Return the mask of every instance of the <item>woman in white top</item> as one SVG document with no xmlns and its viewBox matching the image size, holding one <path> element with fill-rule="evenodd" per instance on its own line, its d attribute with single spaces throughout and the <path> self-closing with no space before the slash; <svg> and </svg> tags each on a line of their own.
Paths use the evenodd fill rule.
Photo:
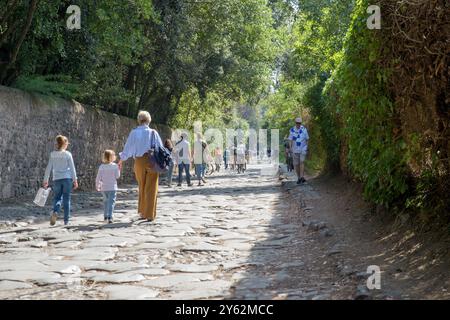
<svg viewBox="0 0 450 320">
<path fill-rule="evenodd" d="M 122 169 L 122 162 L 130 158 L 134 158 L 134 171 L 139 187 L 139 191 L 138 212 L 141 218 L 153 221 L 156 217 L 156 211 L 158 187 L 159 173 L 151 167 L 149 159 L 149 151 L 153 148 L 157 149 L 163 147 L 161 139 L 157 131 L 150 128 L 151 117 L 148 111 L 140 111 L 138 114 L 138 120 L 139 126 L 131 131 L 128 137 L 127 141 L 123 150 L 120 154 L 119 168 Z"/>
</svg>

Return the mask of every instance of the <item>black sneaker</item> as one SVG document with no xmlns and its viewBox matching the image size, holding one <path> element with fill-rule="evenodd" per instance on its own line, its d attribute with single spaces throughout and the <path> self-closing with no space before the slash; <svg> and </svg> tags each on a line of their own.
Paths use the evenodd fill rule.
<svg viewBox="0 0 450 320">
<path fill-rule="evenodd" d="M 300 178 L 301 182 L 301 183 L 305 183 L 306 181 L 307 180 L 303 177 Z"/>
<path fill-rule="evenodd" d="M 181 184 L 177 184 L 178 187 L 181 187 Z"/>
<path fill-rule="evenodd" d="M 112 219 L 108 219 L 108 223 L 110 224 L 113 223 L 113 219 L 111 218 Z"/>
</svg>

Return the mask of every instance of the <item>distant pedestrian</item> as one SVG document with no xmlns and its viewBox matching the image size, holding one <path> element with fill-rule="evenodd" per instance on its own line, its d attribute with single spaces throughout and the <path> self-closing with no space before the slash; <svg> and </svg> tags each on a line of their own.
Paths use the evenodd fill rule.
<svg viewBox="0 0 450 320">
<path fill-rule="evenodd" d="M 192 186 L 191 179 L 190 171 L 191 157 L 191 152 L 190 145 L 188 139 L 188 135 L 185 133 L 181 133 L 181 140 L 177 142 L 174 148 L 175 149 L 176 159 L 178 167 L 178 186 L 182 186 L 183 174 L 183 170 L 185 171 L 186 177 L 187 182 L 188 186 Z"/>
<path fill-rule="evenodd" d="M 230 166 L 232 171 L 234 171 L 236 168 L 236 166 L 237 150 L 235 146 L 233 146 L 231 147 L 230 158 Z"/>
<path fill-rule="evenodd" d="M 195 142 L 194 141 L 194 146 L 192 156 L 194 160 L 195 172 L 196 176 L 198 179 L 198 185 L 201 186 L 201 182 L 206 183 L 205 176 L 206 165 L 209 163 L 209 150 L 206 142 L 202 140 L 202 135 L 199 133 L 197 133 L 197 138 Z"/>
<path fill-rule="evenodd" d="M 228 169 L 230 158 L 230 148 L 227 147 L 224 151 L 223 157 L 224 163 L 224 168 L 227 169 Z"/>
<path fill-rule="evenodd" d="M 78 184 L 74 162 L 71 153 L 67 150 L 69 143 L 68 138 L 59 134 L 56 138 L 56 151 L 51 152 L 49 161 L 45 171 L 43 186 L 44 188 L 48 188 L 50 175 L 52 172 L 53 180 L 53 186 L 52 186 L 54 195 L 53 202 L 53 212 L 50 221 L 50 225 L 55 225 L 59 213 L 61 209 L 61 202 L 63 203 L 64 211 L 64 224 L 68 226 L 71 215 L 71 195 L 72 189 L 78 189 Z"/>
<path fill-rule="evenodd" d="M 96 187 L 97 191 L 102 192 L 103 196 L 104 208 L 104 221 L 109 223 L 113 223 L 113 213 L 116 201 L 116 197 L 118 186 L 117 181 L 120 177 L 120 171 L 119 166 L 115 163 L 116 157 L 116 153 L 112 150 L 105 150 L 103 154 L 103 163 L 99 167 L 96 179 Z"/>
<path fill-rule="evenodd" d="M 222 151 L 219 146 L 214 149 L 214 156 L 215 164 L 216 168 L 215 168 L 217 172 L 220 172 L 220 170 L 222 162 Z"/>
<path fill-rule="evenodd" d="M 163 147 L 161 139 L 157 131 L 149 127 L 151 120 L 150 112 L 144 111 L 140 111 L 137 118 L 139 126 L 131 131 L 129 135 L 124 148 L 120 155 L 119 167 L 122 168 L 122 163 L 130 158 L 134 158 L 134 170 L 139 189 L 138 213 L 141 219 L 146 219 L 152 222 L 156 217 L 156 212 L 158 188 L 159 174 L 152 166 L 150 160 L 150 153 L 152 149 L 158 149 Z"/>
<path fill-rule="evenodd" d="M 242 173 L 245 171 L 245 167 L 246 161 L 245 156 L 246 148 L 245 144 L 241 143 L 237 146 L 236 151 L 236 156 L 235 160 L 236 162 L 238 175 L 240 173 Z"/>
<path fill-rule="evenodd" d="M 298 178 L 297 183 L 298 184 L 304 183 L 306 181 L 304 177 L 304 164 L 306 157 L 308 149 L 308 145 L 309 137 L 307 130 L 302 124 L 302 119 L 299 117 L 295 119 L 295 126 L 290 129 L 290 133 L 289 137 L 290 143 L 290 148 L 293 154 L 293 164 Z"/>
<path fill-rule="evenodd" d="M 172 181 L 173 172 L 174 168 L 174 162 L 173 162 L 169 165 L 167 175 L 167 186 L 170 187 L 171 187 Z M 166 139 L 164 143 L 164 145 L 172 154 L 173 159 L 176 159 L 176 154 L 175 154 L 173 145 L 171 140 L 170 139 Z"/>
</svg>

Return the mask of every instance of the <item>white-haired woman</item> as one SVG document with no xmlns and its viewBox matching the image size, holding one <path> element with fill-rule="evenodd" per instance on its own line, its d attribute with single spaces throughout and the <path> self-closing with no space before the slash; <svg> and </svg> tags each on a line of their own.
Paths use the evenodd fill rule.
<svg viewBox="0 0 450 320">
<path fill-rule="evenodd" d="M 149 159 L 149 151 L 153 148 L 158 148 L 163 146 L 161 139 L 157 131 L 149 127 L 151 120 L 150 112 L 144 111 L 140 111 L 137 118 L 139 126 L 131 131 L 129 135 L 124 148 L 120 155 L 119 167 L 122 168 L 122 162 L 130 158 L 134 158 L 134 171 L 139 187 L 139 191 L 138 212 L 141 218 L 151 221 L 155 219 L 156 215 L 156 211 L 158 187 L 159 173 L 152 169 Z"/>
</svg>

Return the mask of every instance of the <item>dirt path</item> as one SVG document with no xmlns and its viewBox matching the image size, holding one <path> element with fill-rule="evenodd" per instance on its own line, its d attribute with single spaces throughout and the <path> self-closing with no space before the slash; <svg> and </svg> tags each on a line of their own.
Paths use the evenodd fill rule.
<svg viewBox="0 0 450 320">
<path fill-rule="evenodd" d="M 299 277 L 310 277 L 310 271 L 314 270 L 313 274 L 319 275 L 318 280 L 323 287 L 334 288 L 330 294 L 330 299 L 450 299 L 450 268 L 449 239 L 448 234 L 425 233 L 417 234 L 408 225 L 409 221 L 394 220 L 390 214 L 375 211 L 369 204 L 362 200 L 360 187 L 341 176 L 329 177 L 311 178 L 306 185 L 297 186 L 291 181 L 283 182 L 283 189 L 288 192 L 294 204 L 288 219 L 293 223 L 302 224 L 306 230 L 304 247 L 292 247 L 293 255 L 297 254 L 303 258 L 308 267 L 299 273 Z M 369 265 L 378 265 L 381 271 L 381 290 L 368 290 L 366 283 L 369 276 L 366 272 Z"/>
</svg>

